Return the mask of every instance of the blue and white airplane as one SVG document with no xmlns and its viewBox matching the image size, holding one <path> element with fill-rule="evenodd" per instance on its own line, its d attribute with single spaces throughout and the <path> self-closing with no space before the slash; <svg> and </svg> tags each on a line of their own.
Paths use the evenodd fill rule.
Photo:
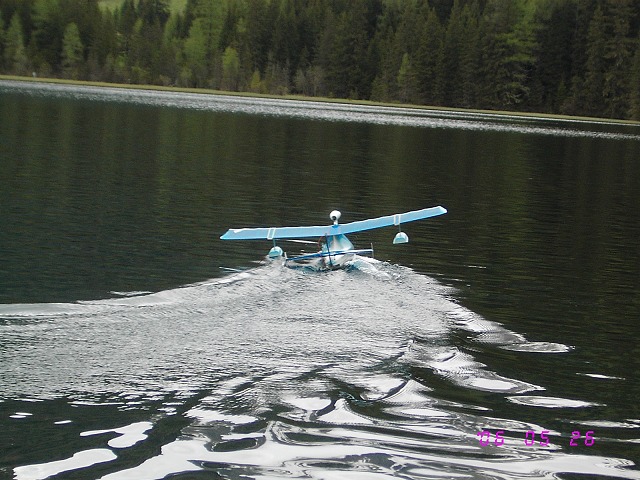
<svg viewBox="0 0 640 480">
<path fill-rule="evenodd" d="M 284 257 L 285 262 L 293 262 L 319 259 L 323 268 L 340 268 L 346 266 L 353 261 L 356 255 L 373 254 L 373 249 L 357 249 L 345 235 L 390 226 L 398 226 L 399 230 L 393 241 L 394 244 L 408 243 L 408 236 L 399 229 L 401 224 L 445 214 L 447 210 L 441 206 L 434 207 L 343 224 L 338 223 L 342 213 L 336 210 L 330 212 L 331 225 L 320 226 L 275 227 L 230 229 L 219 238 L 223 240 L 273 240 L 273 246 L 267 256 L 272 259 Z M 320 252 L 288 258 L 281 248 L 276 245 L 276 240 L 281 239 L 288 240 L 306 238 L 319 236 Z"/>
</svg>

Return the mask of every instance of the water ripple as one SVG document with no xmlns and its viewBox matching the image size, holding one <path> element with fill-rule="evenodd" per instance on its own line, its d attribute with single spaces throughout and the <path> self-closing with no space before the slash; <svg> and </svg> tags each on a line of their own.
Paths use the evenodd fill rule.
<svg viewBox="0 0 640 480">
<path fill-rule="evenodd" d="M 39 479 L 74 470 L 86 472 L 89 477 L 113 480 L 179 478 L 195 472 L 233 478 L 556 478 L 566 473 L 640 479 L 631 461 L 602 455 L 599 450 L 585 454 L 568 451 L 559 423 L 550 418 L 540 422 L 495 416 L 495 399 L 508 402 L 516 409 L 589 409 L 598 403 L 531 394 L 546 388 L 499 370 L 499 352 L 505 348 L 514 355 L 570 354 L 570 348 L 536 341 L 461 307 L 450 297 L 451 289 L 403 267 L 377 262 L 371 265 L 386 275 L 340 271 L 312 275 L 273 263 L 224 278 L 151 294 L 121 295 L 113 299 L 65 304 L 12 305 L 0 311 L 0 350 L 2 394 L 7 410 L 20 417 L 12 418 L 9 432 L 20 432 L 24 422 L 42 422 L 50 407 L 63 412 L 51 420 L 51 435 L 70 440 L 67 459 L 48 462 L 24 462 L 12 468 L 16 480 Z M 548 446 L 526 446 L 522 440 L 528 431 L 549 432 Z M 504 432 L 502 446 L 479 444 L 478 431 Z M 133 416 L 127 425 L 110 425 L 111 409 Z M 143 460 L 134 467 L 126 460 L 129 449 L 142 452 Z M 609 439 L 616 439 L 615 426 L 596 422 L 591 428 L 610 429 Z M 464 331 L 465 341 L 454 341 Z M 476 346 L 482 346 L 482 361 Z"/>
</svg>

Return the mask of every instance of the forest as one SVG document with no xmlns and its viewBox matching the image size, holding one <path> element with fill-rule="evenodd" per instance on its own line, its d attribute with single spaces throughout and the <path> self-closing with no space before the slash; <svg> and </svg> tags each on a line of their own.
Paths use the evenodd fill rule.
<svg viewBox="0 0 640 480">
<path fill-rule="evenodd" d="M 290 94 L 449 107 L 548 113 L 640 120 L 640 1 L 625 0 L 189 0 L 179 10 L 166 0 L 126 0 L 111 8 L 96 0 L 0 0 L 0 73 L 81 80 L 203 88 L 282 95 Z"/>
</svg>

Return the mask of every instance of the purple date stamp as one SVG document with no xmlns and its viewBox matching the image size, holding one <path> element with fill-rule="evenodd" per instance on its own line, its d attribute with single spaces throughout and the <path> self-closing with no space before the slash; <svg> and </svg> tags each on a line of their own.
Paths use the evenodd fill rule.
<svg viewBox="0 0 640 480">
<path fill-rule="evenodd" d="M 497 430 L 494 435 L 490 430 L 484 430 L 477 433 L 478 439 L 481 446 L 500 446 L 505 444 L 504 430 Z M 525 433 L 524 446 L 536 446 L 544 447 L 549 445 L 549 439 L 548 435 L 551 431 L 545 430 L 538 432 L 530 430 Z M 585 432 L 584 437 L 580 431 L 572 431 L 569 446 L 575 447 L 580 445 L 589 446 L 593 446 L 595 442 L 594 433 L 593 429 Z"/>
</svg>

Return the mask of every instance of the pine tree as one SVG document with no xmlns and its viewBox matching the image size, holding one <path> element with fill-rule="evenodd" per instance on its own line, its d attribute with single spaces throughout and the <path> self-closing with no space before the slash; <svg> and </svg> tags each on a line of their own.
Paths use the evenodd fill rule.
<svg viewBox="0 0 640 480">
<path fill-rule="evenodd" d="M 238 54 L 235 48 L 229 46 L 225 50 L 222 57 L 222 68 L 223 68 L 221 88 L 225 90 L 231 90 L 233 91 L 238 90 L 239 84 L 240 64 Z"/>
<path fill-rule="evenodd" d="M 606 56 L 606 27 L 604 13 L 599 5 L 594 13 L 589 26 L 586 50 L 587 50 L 586 73 L 583 89 L 585 98 L 584 112 L 589 115 L 601 115 L 605 108 L 604 97 L 604 86 L 605 82 L 604 73 L 606 69 L 605 54 Z"/>
<path fill-rule="evenodd" d="M 532 5 L 523 0 L 504 2 L 497 0 L 491 0 L 486 4 L 482 27 L 484 41 L 482 46 L 483 66 L 482 72 L 483 94 L 488 102 L 486 106 L 490 108 L 504 108 L 508 109 L 521 108 L 528 100 L 530 89 L 530 75 L 535 59 L 536 45 L 534 33 L 535 29 Z"/>
<path fill-rule="evenodd" d="M 196 0 L 194 8 L 194 19 L 184 44 L 185 66 L 190 71 L 193 84 L 200 87 L 211 86 L 216 68 L 216 63 L 220 61 L 220 40 L 226 14 L 226 5 L 218 0 Z"/>
<path fill-rule="evenodd" d="M 314 96 L 324 95 L 325 89 L 325 73 L 323 69 L 320 65 L 314 65 L 308 68 L 306 76 L 311 90 L 310 94 Z"/>
<path fill-rule="evenodd" d="M 272 11 L 264 0 L 248 0 L 247 6 L 246 23 L 246 36 L 245 40 L 249 57 L 250 64 L 248 67 L 250 71 L 258 71 L 259 75 L 263 75 L 267 66 L 268 58 L 268 53 L 271 48 L 272 35 L 273 31 L 273 17 L 276 11 Z"/>
<path fill-rule="evenodd" d="M 282 65 L 270 59 L 267 65 L 265 76 L 265 85 L 266 83 L 268 93 L 280 95 L 285 95 L 289 93 L 291 85 L 290 81 L 289 68 L 289 64 Z"/>
<path fill-rule="evenodd" d="M 640 114 L 640 56 L 637 37 L 640 26 L 640 9 L 634 0 L 310 0 L 187 0 L 184 12 L 170 12 L 170 0 L 121 0 L 121 6 L 112 11 L 99 8 L 97 0 L 0 0 L 0 70 L 26 74 L 35 66 L 39 74 L 60 74 L 73 78 L 144 82 L 284 93 L 293 90 L 307 94 L 482 108 L 501 108 L 638 118 Z"/>
<path fill-rule="evenodd" d="M 36 0 L 34 5 L 32 18 L 33 22 L 32 41 L 37 49 L 37 57 L 35 54 L 34 63 L 42 69 L 46 70 L 51 69 L 56 70 L 60 63 L 60 58 L 62 47 L 62 40 L 66 23 L 63 17 L 64 13 L 61 9 L 58 0 Z"/>
<path fill-rule="evenodd" d="M 462 49 L 463 25 L 461 16 L 462 12 L 462 8 L 460 0 L 455 0 L 453 6 L 446 28 L 439 60 L 436 88 L 436 96 L 438 104 L 449 106 L 460 105 L 462 102 L 462 88 L 460 82 L 460 69 Z"/>
<path fill-rule="evenodd" d="M 376 6 L 374 2 L 369 3 L 361 2 L 347 2 L 345 11 L 341 12 L 335 23 L 335 27 L 325 27 L 330 36 L 325 40 L 326 72 L 327 87 L 335 96 L 343 98 L 370 98 L 371 86 L 375 74 L 374 67 L 369 47 L 375 24 L 372 20 L 375 18 Z M 327 25 L 333 20 L 328 17 Z"/>
<path fill-rule="evenodd" d="M 444 32 L 439 19 L 434 9 L 429 8 L 426 14 L 426 19 L 422 26 L 422 31 L 419 36 L 418 47 L 416 54 L 415 67 L 418 86 L 418 94 L 421 102 L 426 104 L 435 105 L 437 102 L 436 91 L 436 86 L 438 78 L 438 68 L 442 61 L 440 57 L 442 54 L 442 44 Z"/>
<path fill-rule="evenodd" d="M 476 107 L 478 94 L 477 76 L 480 65 L 480 54 L 479 50 L 480 38 L 479 20 L 480 16 L 479 6 L 477 0 L 473 0 L 464 7 L 461 16 L 463 27 L 463 36 L 461 42 L 460 65 L 459 69 L 462 94 L 461 100 L 459 105 L 466 108 Z"/>
<path fill-rule="evenodd" d="M 538 59 L 535 65 L 533 76 L 534 90 L 532 107 L 540 111 L 553 112 L 558 112 L 566 97 L 566 86 L 570 83 L 573 76 L 572 53 L 572 35 L 576 28 L 575 7 L 569 0 L 557 0 L 552 2 L 545 8 L 538 8 L 537 13 L 540 26 L 536 35 L 539 48 L 537 54 Z M 565 91 L 563 95 L 558 94 Z"/>
<path fill-rule="evenodd" d="M 0 9 L 0 72 L 4 71 L 3 70 L 4 60 L 4 53 L 5 33 L 4 22 L 2 16 L 2 12 Z"/>
<path fill-rule="evenodd" d="M 62 62 L 63 72 L 68 78 L 75 79 L 79 78 L 81 65 L 84 59 L 84 47 L 82 43 L 77 25 L 73 22 L 68 24 L 64 32 L 62 54 Z"/>
<path fill-rule="evenodd" d="M 631 67 L 629 84 L 630 88 L 630 95 L 629 99 L 630 105 L 628 115 L 632 120 L 640 121 L 640 35 L 635 42 L 635 53 L 633 58 L 633 62 Z"/>
<path fill-rule="evenodd" d="M 588 108 L 589 104 L 585 87 L 587 75 L 588 51 L 588 34 L 592 18 L 596 9 L 596 4 L 597 0 L 572 0 L 570 4 L 571 16 L 573 19 L 571 31 L 571 38 L 570 42 L 571 46 L 570 59 L 569 87 L 567 98 L 560 106 L 560 113 L 572 115 L 580 114 L 584 115 L 588 114 Z"/>
<path fill-rule="evenodd" d="M 291 73 L 297 69 L 301 48 L 297 24 L 296 3 L 294 0 L 281 0 L 279 7 L 278 15 L 275 21 L 271 43 L 272 60 L 277 66 L 289 65 L 288 75 L 291 76 Z"/>
<path fill-rule="evenodd" d="M 118 30 L 124 37 L 125 41 L 124 48 L 128 50 L 129 46 L 129 40 L 132 34 L 133 34 L 134 26 L 137 20 L 137 14 L 134 0 L 124 0 L 120 8 L 117 18 L 119 19 Z"/>
<path fill-rule="evenodd" d="M 168 0 L 138 0 L 137 9 L 137 16 L 142 19 L 144 23 L 149 25 L 157 23 L 164 25 L 170 16 L 170 10 Z"/>
<path fill-rule="evenodd" d="M 170 84 L 179 77 L 180 70 L 179 65 L 181 58 L 181 53 L 183 42 L 181 38 L 182 25 L 184 21 L 184 16 L 178 12 L 171 14 L 164 27 L 162 43 L 163 45 L 163 52 L 162 59 L 163 59 L 161 80 L 163 84 Z"/>
<path fill-rule="evenodd" d="M 417 40 L 422 32 L 424 19 L 416 2 L 405 2 L 400 13 L 399 22 L 392 47 L 392 52 L 395 76 L 394 81 L 396 88 L 394 98 L 402 102 L 418 103 L 420 99 L 418 84 L 418 79 L 415 59 L 418 58 L 419 44 Z"/>
<path fill-rule="evenodd" d="M 606 115 L 613 118 L 624 118 L 629 109 L 628 96 L 629 67 L 633 56 L 632 48 L 633 40 L 629 37 L 630 29 L 630 21 L 632 17 L 632 5 L 631 0 L 609 0 L 607 6 L 607 16 L 606 20 L 608 33 L 605 45 L 605 58 L 607 62 L 607 70 L 605 74 L 603 92 L 606 99 Z"/>
<path fill-rule="evenodd" d="M 26 74 L 28 70 L 28 60 L 24 44 L 24 39 L 22 25 L 18 11 L 12 17 L 12 18 L 6 33 L 5 38 L 4 58 L 6 67 L 8 72 L 20 75 Z"/>
<path fill-rule="evenodd" d="M 405 52 L 402 57 L 401 64 L 397 74 L 398 97 L 401 102 L 416 102 L 417 92 L 417 85 L 415 72 L 411 62 L 409 54 Z"/>
<path fill-rule="evenodd" d="M 186 77 L 189 76 L 189 86 L 205 86 L 210 70 L 208 60 L 212 53 L 210 45 L 208 33 L 205 22 L 197 20 L 190 27 L 189 34 L 184 43 L 184 55 L 185 61 L 184 65 L 185 69 L 182 74 L 183 82 L 187 80 Z"/>
<path fill-rule="evenodd" d="M 398 70 L 398 59 L 399 55 L 396 51 L 397 45 L 391 25 L 387 25 L 385 29 L 378 32 L 373 42 L 373 48 L 376 49 L 378 58 L 377 73 L 372 83 L 370 98 L 376 101 L 383 101 L 387 102 L 392 100 L 396 97 L 397 83 L 396 74 Z"/>
</svg>

